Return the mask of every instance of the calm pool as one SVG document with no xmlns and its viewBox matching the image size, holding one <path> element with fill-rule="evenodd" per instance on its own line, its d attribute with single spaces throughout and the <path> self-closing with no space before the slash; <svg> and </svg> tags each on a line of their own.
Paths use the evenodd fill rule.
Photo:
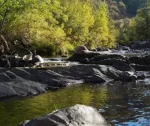
<svg viewBox="0 0 150 126">
<path fill-rule="evenodd" d="M 120 126 L 150 126 L 150 86 L 144 86 L 138 85 L 134 83 L 126 83 L 116 82 L 105 85 L 107 84 L 101 85 L 94 85 L 94 86 L 89 84 L 71 87 L 54 91 L 50 91 L 44 94 L 38 96 L 22 98 L 8 98 L 10 99 L 0 101 L 0 126 L 17 126 L 20 122 L 50 113 L 54 110 L 62 108 L 71 106 L 77 104 L 83 104 L 92 106 L 97 108 L 99 111 L 106 119 L 111 125 Z"/>
</svg>

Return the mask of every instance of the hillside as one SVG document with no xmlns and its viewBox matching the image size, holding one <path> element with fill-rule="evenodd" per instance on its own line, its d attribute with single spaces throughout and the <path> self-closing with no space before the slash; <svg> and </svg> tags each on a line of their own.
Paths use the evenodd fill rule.
<svg viewBox="0 0 150 126">
<path fill-rule="evenodd" d="M 67 52 L 71 53 L 76 47 L 80 45 L 84 45 L 91 49 L 97 47 L 104 47 L 113 48 L 119 43 L 125 44 L 137 40 L 145 40 L 149 38 L 149 12 L 144 9 L 140 9 L 140 7 L 143 7 L 145 1 L 140 2 L 140 0 L 122 0 L 124 1 L 106 0 L 67 0 L 62 1 L 60 0 L 44 0 L 40 2 L 37 0 L 17 0 L 8 0 L 4 1 L 0 0 L 0 35 L 0 53 L 3 54 L 3 53 L 10 54 L 11 48 L 9 51 L 8 45 L 12 48 L 16 49 L 16 43 L 22 43 L 26 47 L 30 47 L 36 49 L 40 54 L 55 55 L 62 55 Z M 6 45 L 6 43 L 7 42 L 10 44 Z"/>
</svg>

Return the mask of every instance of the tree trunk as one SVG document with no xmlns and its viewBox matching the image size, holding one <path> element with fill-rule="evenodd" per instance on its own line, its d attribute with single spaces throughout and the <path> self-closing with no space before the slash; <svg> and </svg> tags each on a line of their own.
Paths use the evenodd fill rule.
<svg viewBox="0 0 150 126">
<path fill-rule="evenodd" d="M 0 35 L 0 38 L 2 43 L 4 47 L 4 53 L 8 54 L 12 54 L 10 52 L 10 49 L 8 43 L 3 35 Z"/>
</svg>

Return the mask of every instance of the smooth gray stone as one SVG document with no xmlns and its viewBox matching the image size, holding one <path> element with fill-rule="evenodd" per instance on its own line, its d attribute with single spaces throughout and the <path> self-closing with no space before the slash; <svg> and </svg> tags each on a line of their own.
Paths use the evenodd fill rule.
<svg viewBox="0 0 150 126">
<path fill-rule="evenodd" d="M 19 126 L 109 126 L 109 125 L 99 112 L 95 109 L 91 107 L 83 105 L 75 105 L 75 106 L 59 110 L 56 111 L 49 114 L 45 116 L 36 118 L 29 121 L 22 122 Z"/>
</svg>

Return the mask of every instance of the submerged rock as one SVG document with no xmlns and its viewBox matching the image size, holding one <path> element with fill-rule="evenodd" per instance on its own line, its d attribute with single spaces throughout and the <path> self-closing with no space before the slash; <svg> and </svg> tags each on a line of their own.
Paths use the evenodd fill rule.
<svg viewBox="0 0 150 126">
<path fill-rule="evenodd" d="M 99 112 L 95 109 L 91 107 L 83 105 L 75 105 L 75 106 L 59 110 L 56 111 L 49 114 L 45 116 L 36 118 L 29 121 L 26 121 L 20 124 L 19 126 L 109 126 L 109 125 Z"/>
</svg>

